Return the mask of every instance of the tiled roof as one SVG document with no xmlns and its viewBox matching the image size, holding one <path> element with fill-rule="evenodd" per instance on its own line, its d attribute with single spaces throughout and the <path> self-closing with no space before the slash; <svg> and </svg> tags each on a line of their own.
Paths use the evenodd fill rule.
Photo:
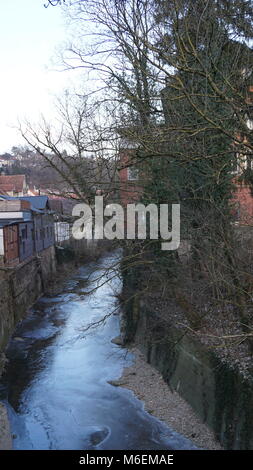
<svg viewBox="0 0 253 470">
<path fill-rule="evenodd" d="M 26 181 L 26 179 L 25 175 L 3 175 L 5 176 L 0 175 L 0 194 L 6 191 L 9 191 L 22 192 Z"/>
</svg>

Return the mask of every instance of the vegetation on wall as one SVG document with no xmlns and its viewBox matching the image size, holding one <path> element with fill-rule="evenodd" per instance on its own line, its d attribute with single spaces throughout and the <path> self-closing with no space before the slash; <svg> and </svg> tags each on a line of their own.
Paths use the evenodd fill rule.
<svg viewBox="0 0 253 470">
<path fill-rule="evenodd" d="M 70 69 L 81 68 L 100 85 L 86 98 L 89 109 L 103 110 L 105 119 L 98 122 L 90 113 L 88 141 L 86 132 L 80 132 L 87 121 L 73 122 L 65 113 L 65 125 L 76 137 L 77 148 L 85 142 L 84 148 L 91 149 L 94 156 L 100 153 L 107 162 L 123 147 L 135 149 L 128 164 L 137 166 L 143 178 L 142 203 L 181 203 L 181 235 L 186 251 L 165 252 L 160 250 L 160 240 L 122 241 L 127 255 L 124 261 L 124 272 L 137 272 L 131 294 L 158 297 L 165 303 L 174 302 L 184 312 L 186 325 L 196 330 L 204 325 L 209 316 L 223 319 L 230 318 L 231 332 L 236 321 L 246 339 L 251 337 L 251 301 L 253 289 L 253 273 L 244 250 L 240 251 L 234 221 L 233 198 L 235 187 L 233 169 L 238 155 L 242 154 L 251 160 L 252 148 L 252 131 L 248 123 L 251 106 L 252 65 L 253 11 L 252 1 L 240 0 L 186 0 L 88 0 L 63 8 L 75 26 L 73 41 L 62 55 L 64 66 Z M 46 125 L 42 137 L 28 127 L 28 132 L 22 132 L 35 149 L 37 141 L 44 148 L 58 147 Z M 74 189 L 81 199 L 80 189 L 81 179 L 75 179 Z M 111 178 L 111 182 L 119 190 L 118 180 Z M 71 184 L 71 170 L 67 178 Z M 86 180 L 85 191 L 90 190 Z M 87 24 L 92 25 L 87 33 Z M 92 128 L 90 121 L 96 123 Z"/>
</svg>

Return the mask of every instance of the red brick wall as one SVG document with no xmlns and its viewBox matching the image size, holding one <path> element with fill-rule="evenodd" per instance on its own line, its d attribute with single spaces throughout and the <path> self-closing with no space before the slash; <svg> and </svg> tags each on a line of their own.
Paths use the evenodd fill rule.
<svg viewBox="0 0 253 470">
<path fill-rule="evenodd" d="M 120 155 L 119 173 L 120 187 L 120 201 L 123 206 L 126 206 L 127 204 L 136 202 L 140 199 L 142 192 L 142 188 L 139 180 L 134 181 L 128 180 L 128 168 L 127 166 L 133 157 L 134 155 L 134 150 L 130 149 L 124 149 L 126 150 L 121 150 Z"/>
<path fill-rule="evenodd" d="M 250 187 L 244 184 L 236 183 L 236 189 L 233 200 L 237 214 L 236 213 L 236 217 L 239 223 L 243 225 L 253 225 L 253 198 L 251 192 Z"/>
</svg>

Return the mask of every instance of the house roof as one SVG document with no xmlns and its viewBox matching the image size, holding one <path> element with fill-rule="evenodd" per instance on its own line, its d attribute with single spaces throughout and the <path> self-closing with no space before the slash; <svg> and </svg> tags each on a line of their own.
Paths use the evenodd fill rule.
<svg viewBox="0 0 253 470">
<path fill-rule="evenodd" d="M 26 183 L 26 179 L 25 175 L 0 175 L 0 193 L 2 192 L 9 191 L 22 192 L 24 187 Z"/>
<path fill-rule="evenodd" d="M 31 203 L 31 207 L 34 209 L 42 210 L 49 209 L 49 201 L 48 196 L 42 195 L 40 196 L 26 196 L 18 197 L 18 199 L 29 201 Z"/>
<path fill-rule="evenodd" d="M 0 194 L 0 200 L 25 200 L 29 202 L 30 202 L 31 208 L 32 211 L 40 213 L 43 213 L 44 209 L 50 209 L 48 196 L 21 196 L 17 197 L 13 196 L 7 196 L 3 194 Z M 0 186 L 0 190 L 1 192 L 1 188 Z"/>
</svg>

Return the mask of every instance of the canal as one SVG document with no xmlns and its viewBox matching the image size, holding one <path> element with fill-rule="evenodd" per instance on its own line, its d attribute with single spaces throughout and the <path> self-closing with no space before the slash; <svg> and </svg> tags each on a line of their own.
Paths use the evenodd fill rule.
<svg viewBox="0 0 253 470">
<path fill-rule="evenodd" d="M 132 392 L 124 388 L 111 386 L 107 381 L 119 378 L 123 368 L 131 363 L 132 357 L 125 349 L 111 343 L 111 339 L 119 334 L 119 316 L 114 314 L 116 305 L 115 294 L 119 293 L 121 288 L 120 277 L 109 267 L 116 263 L 120 252 L 106 254 L 97 264 L 92 263 L 77 269 L 71 277 L 63 283 L 62 291 L 54 296 L 44 296 L 36 303 L 22 322 L 17 327 L 7 349 L 8 361 L 5 372 L 0 382 L 0 397 L 7 407 L 13 439 L 13 449 L 48 449 L 97 450 L 132 449 L 144 450 L 171 449 L 196 449 L 190 441 L 175 432 L 160 421 L 145 412 L 142 402 L 136 398 Z M 107 316 L 106 321 L 101 321 Z"/>
</svg>

